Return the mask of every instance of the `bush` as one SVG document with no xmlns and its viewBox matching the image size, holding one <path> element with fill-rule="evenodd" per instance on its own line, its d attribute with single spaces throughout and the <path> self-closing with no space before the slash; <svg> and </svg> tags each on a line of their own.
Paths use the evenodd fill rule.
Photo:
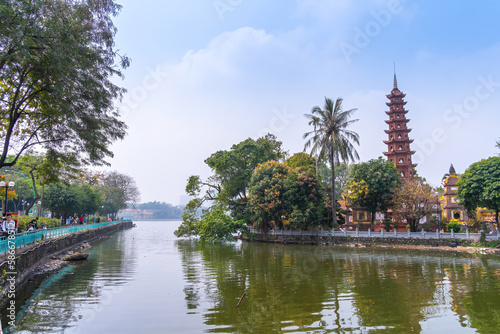
<svg viewBox="0 0 500 334">
<path fill-rule="evenodd" d="M 451 232 L 452 230 L 456 233 L 458 233 L 461 229 L 461 225 L 456 222 L 451 222 L 446 226 L 448 231 Z"/>
<path fill-rule="evenodd" d="M 391 227 L 393 224 L 392 220 L 388 218 L 384 218 L 382 222 L 383 226 L 384 224 L 385 230 L 385 231 L 389 232 Z"/>
<path fill-rule="evenodd" d="M 16 219 L 18 222 L 18 232 L 25 231 L 28 229 L 28 223 L 34 219 L 34 217 L 28 216 L 17 216 L 12 218 Z M 59 227 L 60 225 L 60 220 L 51 218 L 40 217 L 37 222 L 38 228 L 40 228 L 43 223 L 48 228 Z"/>
</svg>

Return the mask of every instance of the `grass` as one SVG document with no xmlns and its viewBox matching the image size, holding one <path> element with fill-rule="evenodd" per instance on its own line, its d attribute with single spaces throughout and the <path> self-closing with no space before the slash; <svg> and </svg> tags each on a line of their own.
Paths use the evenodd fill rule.
<svg viewBox="0 0 500 334">
<path fill-rule="evenodd" d="M 472 247 L 481 247 L 490 248 L 494 248 L 500 244 L 500 240 L 494 240 L 489 242 L 487 241 L 480 242 L 473 244 L 469 245 Z"/>
</svg>

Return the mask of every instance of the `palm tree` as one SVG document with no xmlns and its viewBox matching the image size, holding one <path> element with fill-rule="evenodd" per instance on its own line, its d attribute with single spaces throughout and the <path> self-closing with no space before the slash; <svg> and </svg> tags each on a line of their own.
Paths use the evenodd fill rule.
<svg viewBox="0 0 500 334">
<path fill-rule="evenodd" d="M 310 120 L 308 124 L 314 126 L 314 130 L 304 134 L 303 138 L 307 140 L 305 144 L 304 151 L 311 146 L 311 155 L 316 155 L 317 160 L 329 161 L 331 168 L 331 192 L 333 225 L 335 226 L 337 222 L 335 194 L 335 165 L 341 161 L 346 162 L 358 160 L 359 156 L 352 143 L 359 144 L 359 136 L 356 132 L 346 129 L 352 124 L 358 121 L 358 119 L 351 120 L 351 115 L 358 109 L 352 109 L 345 111 L 342 110 L 342 105 L 343 99 L 339 98 L 334 102 L 325 96 L 324 110 L 317 106 L 313 107 L 311 113 L 303 115 Z"/>
</svg>

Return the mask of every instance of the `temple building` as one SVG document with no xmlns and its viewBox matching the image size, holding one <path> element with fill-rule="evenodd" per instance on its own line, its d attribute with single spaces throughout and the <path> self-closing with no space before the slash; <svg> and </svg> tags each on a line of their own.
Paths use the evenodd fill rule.
<svg viewBox="0 0 500 334">
<path fill-rule="evenodd" d="M 446 178 L 443 183 L 444 191 L 442 205 L 442 210 L 443 217 L 449 221 L 453 220 L 455 221 L 464 222 L 468 221 L 466 210 L 461 206 L 458 203 L 457 195 L 458 191 L 458 181 L 459 179 L 452 163 L 449 170 L 449 174 Z"/>
<path fill-rule="evenodd" d="M 394 81 L 393 88 L 390 94 L 386 95 L 389 100 L 386 104 L 390 110 L 385 112 L 390 118 L 384 122 L 388 123 L 389 129 L 384 131 L 388 136 L 388 140 L 383 142 L 388 145 L 388 151 L 383 153 L 390 160 L 394 162 L 402 177 L 407 178 L 412 178 L 414 175 L 414 168 L 418 165 L 412 163 L 412 159 L 411 157 L 415 152 L 410 150 L 410 145 L 413 141 L 408 135 L 411 129 L 407 127 L 407 123 L 411 120 L 406 118 L 407 111 L 404 107 L 407 102 L 403 100 L 406 95 L 398 89 L 396 75 L 394 72 Z"/>
</svg>

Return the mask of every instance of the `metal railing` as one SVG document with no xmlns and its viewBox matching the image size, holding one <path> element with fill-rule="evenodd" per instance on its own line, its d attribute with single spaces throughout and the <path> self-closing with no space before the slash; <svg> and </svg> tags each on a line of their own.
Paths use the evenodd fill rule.
<svg viewBox="0 0 500 334">
<path fill-rule="evenodd" d="M 393 231 L 389 232 L 382 230 L 373 233 L 370 228 L 368 231 L 360 231 L 357 229 L 354 231 L 324 231 L 323 229 L 319 230 L 296 230 L 288 229 L 286 230 L 282 229 L 280 230 L 268 230 L 266 234 L 273 235 L 289 235 L 298 236 L 302 235 L 307 236 L 320 236 L 325 237 L 329 236 L 333 237 L 337 236 L 366 237 L 375 237 L 382 238 L 380 237 L 401 238 L 417 238 L 424 239 L 422 238 L 435 239 L 479 239 L 481 235 L 480 233 L 469 233 L 468 229 L 465 233 L 454 233 L 453 231 L 444 233 L 439 231 L 433 232 L 426 232 L 422 230 L 421 232 L 411 232 L 410 229 L 404 232 Z M 493 234 L 486 234 L 486 240 L 500 240 L 500 232 Z M 264 234 L 264 231 L 255 229 L 250 229 L 251 232 L 255 234 Z"/>
<path fill-rule="evenodd" d="M 118 220 L 116 221 L 99 223 L 95 224 L 71 225 L 47 229 L 40 229 L 35 231 L 19 233 L 12 235 L 15 236 L 11 239 L 4 237 L 0 240 L 0 255 L 4 254 L 10 249 L 24 247 L 37 241 L 54 238 L 71 233 L 88 230 L 124 222 L 127 222 L 131 220 Z"/>
</svg>

